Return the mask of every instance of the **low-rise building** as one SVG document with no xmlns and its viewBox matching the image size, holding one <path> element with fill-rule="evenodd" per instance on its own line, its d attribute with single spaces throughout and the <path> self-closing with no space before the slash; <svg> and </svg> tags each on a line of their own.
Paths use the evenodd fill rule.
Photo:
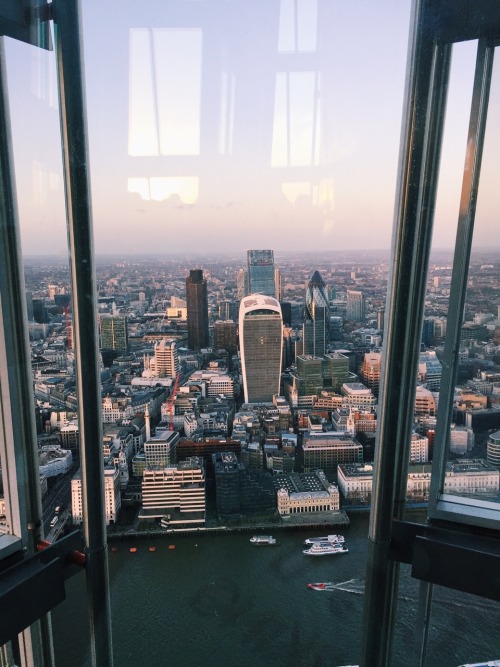
<svg viewBox="0 0 500 667">
<path fill-rule="evenodd" d="M 363 459 L 363 450 L 362 446 L 354 437 L 347 433 L 343 432 L 329 432 L 316 434 L 312 433 L 304 435 L 303 445 L 304 463 L 304 471 L 309 472 L 318 469 L 322 469 L 328 474 L 336 472 L 337 465 L 341 463 L 361 463 Z"/>
<path fill-rule="evenodd" d="M 293 515 L 315 514 L 329 512 L 337 512 L 340 506 L 339 501 L 339 490 L 336 484 L 329 482 L 322 470 L 317 470 L 314 474 L 315 479 L 310 481 L 316 482 L 313 487 L 305 490 L 291 491 L 284 486 L 278 489 L 277 494 L 277 505 L 279 514 L 283 518 L 288 518 Z M 280 476 L 277 480 L 282 482 L 284 476 Z"/>
<path fill-rule="evenodd" d="M 460 461 L 448 462 L 446 466 L 444 485 L 444 492 L 454 495 L 489 497 L 497 497 L 500 487 L 500 471 L 483 459 L 465 459 Z M 362 464 L 338 465 L 338 482 L 340 490 L 346 500 L 356 504 L 371 503 L 371 498 L 373 478 L 373 464 Z M 416 502 L 424 502 L 428 500 L 431 480 L 432 464 L 415 464 L 408 467 L 407 498 Z"/>
</svg>

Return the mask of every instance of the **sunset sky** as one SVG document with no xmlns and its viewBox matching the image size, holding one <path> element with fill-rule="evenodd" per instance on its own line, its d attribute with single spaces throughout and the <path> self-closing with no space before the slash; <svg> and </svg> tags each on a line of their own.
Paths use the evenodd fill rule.
<svg viewBox="0 0 500 667">
<path fill-rule="evenodd" d="M 84 0 L 83 17 L 90 156 L 96 253 L 119 253 L 235 250 L 265 246 L 281 250 L 327 250 L 389 248 L 391 237 L 410 16 L 410 0 L 354 0 L 348 3 L 337 0 L 178 0 L 147 2 Z M 23 250 L 25 254 L 66 253 L 66 239 L 54 54 L 6 39 L 7 61 Z M 476 44 L 464 44 L 455 48 L 434 243 L 438 247 L 450 247 L 454 243 Z M 497 169 L 492 158 L 500 153 L 500 131 L 488 131 L 478 210 L 476 245 L 491 245 L 500 206 Z M 500 83 L 496 66 L 491 118 L 500 112 Z"/>
</svg>

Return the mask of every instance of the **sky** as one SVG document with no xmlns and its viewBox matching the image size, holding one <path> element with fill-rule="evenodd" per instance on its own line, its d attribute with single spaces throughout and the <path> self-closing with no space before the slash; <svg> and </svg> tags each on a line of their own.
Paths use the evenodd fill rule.
<svg viewBox="0 0 500 667">
<path fill-rule="evenodd" d="M 83 32 L 95 248 L 97 253 L 196 252 L 268 247 L 278 250 L 335 250 L 388 248 L 391 241 L 410 15 L 410 0 L 251 0 L 162 0 L 141 2 L 84 0 Z M 54 55 L 7 39 L 7 65 L 23 254 L 66 253 L 65 215 Z M 472 83 L 474 45 L 461 45 L 454 54 L 447 129 L 443 151 L 443 173 L 438 200 L 434 246 L 450 248 L 454 239 Z M 498 175 L 493 158 L 499 151 L 498 132 L 491 131 L 485 158 L 489 160 L 479 201 L 477 243 L 488 246 L 499 208 Z M 500 84 L 495 86 L 492 98 L 498 113 Z"/>
</svg>

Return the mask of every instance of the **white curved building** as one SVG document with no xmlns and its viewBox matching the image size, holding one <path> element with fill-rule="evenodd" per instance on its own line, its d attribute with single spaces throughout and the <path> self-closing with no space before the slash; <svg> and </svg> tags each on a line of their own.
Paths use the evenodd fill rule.
<svg viewBox="0 0 500 667">
<path fill-rule="evenodd" d="M 283 332 L 281 306 L 275 298 L 259 294 L 252 294 L 241 300 L 239 315 L 239 333 L 242 373 L 245 403 L 271 402 L 274 394 L 279 394 L 281 373 Z"/>
<path fill-rule="evenodd" d="M 62 450 L 59 446 L 51 445 L 42 447 L 38 450 L 39 462 L 39 471 L 47 478 L 56 476 L 60 474 L 64 474 L 70 470 L 73 460 L 72 452 L 69 450 Z"/>
</svg>

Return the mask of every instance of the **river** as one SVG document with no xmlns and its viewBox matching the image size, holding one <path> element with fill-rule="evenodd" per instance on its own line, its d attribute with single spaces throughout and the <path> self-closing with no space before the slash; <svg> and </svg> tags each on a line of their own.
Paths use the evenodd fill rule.
<svg viewBox="0 0 500 667">
<path fill-rule="evenodd" d="M 173 537 L 167 540 L 124 542 L 114 543 L 120 550 L 109 555 L 115 667 L 149 666 L 200 667 L 217 665 L 245 667 L 330 667 L 359 664 L 368 522 L 368 514 L 351 514 L 351 526 L 344 533 L 350 553 L 313 559 L 302 554 L 303 539 L 312 533 L 276 532 L 280 547 L 252 547 L 247 534 L 186 537 Z M 460 664 L 500 658 L 500 604 L 435 586 L 426 667 L 455 667 Z M 68 599 L 53 612 L 54 636 L 57 666 L 90 666 L 86 617 L 85 582 L 83 574 L 67 581 Z M 403 565 L 394 650 L 394 666 L 410 665 L 409 655 L 413 646 L 419 583 L 410 578 L 409 568 Z M 337 586 L 333 591 L 312 591 L 306 583 L 332 580 Z M 138 548 L 135 554 L 128 550 L 132 545 Z M 148 551 L 151 545 L 157 546 L 155 552 Z M 167 549 L 174 542 L 175 550 Z"/>
</svg>

